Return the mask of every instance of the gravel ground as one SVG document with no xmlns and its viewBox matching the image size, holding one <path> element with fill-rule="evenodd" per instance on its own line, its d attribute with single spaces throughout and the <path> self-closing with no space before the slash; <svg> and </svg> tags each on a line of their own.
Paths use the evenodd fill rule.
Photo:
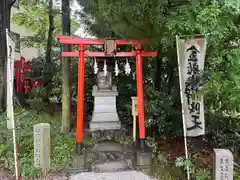
<svg viewBox="0 0 240 180">
<path fill-rule="evenodd" d="M 78 174 L 71 176 L 70 176 L 69 180 L 153 180 L 153 179 L 141 172 L 135 171 L 127 171 L 123 172 L 107 173 L 101 173 L 87 172 Z"/>
<path fill-rule="evenodd" d="M 52 173 L 47 176 L 48 177 L 42 178 L 38 178 L 34 179 L 29 177 L 23 177 L 19 180 L 155 180 L 146 175 L 142 172 L 136 171 L 122 171 L 124 172 L 106 173 L 99 173 L 89 172 L 79 173 L 74 175 L 70 175 L 67 173 Z M 7 176 L 2 174 L 2 176 L 0 176 L 0 180 L 15 180 L 15 178 L 13 177 Z"/>
</svg>

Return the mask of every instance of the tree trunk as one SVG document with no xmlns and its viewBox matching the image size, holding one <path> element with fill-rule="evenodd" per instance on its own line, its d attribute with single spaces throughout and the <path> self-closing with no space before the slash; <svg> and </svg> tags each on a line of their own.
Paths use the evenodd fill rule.
<svg viewBox="0 0 240 180">
<path fill-rule="evenodd" d="M 52 59 L 52 47 L 53 41 L 54 23 L 53 7 L 53 3 L 52 0 L 49 0 L 48 10 L 49 16 L 49 26 L 48 35 L 46 51 L 46 60 L 44 65 L 43 76 L 43 85 L 46 90 L 47 93 L 46 97 L 42 100 L 47 101 L 49 100 L 48 95 L 49 97 L 50 92 L 52 89 L 52 76 L 53 78 L 52 69 L 52 64 L 53 66 Z"/>
<path fill-rule="evenodd" d="M 161 78 L 162 72 L 162 64 L 163 60 L 162 53 L 162 47 L 160 44 L 157 51 L 158 55 L 156 61 L 156 70 L 155 74 L 154 85 L 156 90 L 160 90 L 162 77 Z"/>
<path fill-rule="evenodd" d="M 65 134 L 70 132 L 71 122 L 71 93 L 70 74 L 70 70 L 71 58 L 69 57 L 62 57 L 62 122 L 61 129 L 62 133 L 66 133 Z M 62 31 L 63 35 L 70 35 L 70 31 L 71 27 L 70 22 L 70 5 L 69 0 L 62 0 Z M 71 46 L 67 45 L 63 45 L 63 51 L 71 51 Z"/>
<path fill-rule="evenodd" d="M 6 84 L 6 73 L 7 55 L 6 36 L 6 28 L 10 29 L 10 12 L 11 8 L 15 1 L 16 0 L 0 0 L 0 112 L 4 112 L 6 109 L 6 88 L 5 90 Z"/>
</svg>

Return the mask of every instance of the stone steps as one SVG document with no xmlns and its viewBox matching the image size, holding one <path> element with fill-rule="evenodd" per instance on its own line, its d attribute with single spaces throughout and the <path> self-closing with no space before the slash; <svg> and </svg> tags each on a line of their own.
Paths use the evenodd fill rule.
<svg viewBox="0 0 240 180">
<path fill-rule="evenodd" d="M 135 148 L 131 146 L 124 146 L 117 142 L 119 136 L 127 134 L 127 128 L 123 128 L 119 130 L 112 130 L 96 131 L 92 132 L 85 130 L 85 138 L 90 136 L 95 137 L 101 139 L 101 137 L 106 137 L 102 139 L 108 139 L 109 140 L 104 140 L 96 144 L 91 147 L 88 146 L 86 151 L 84 155 L 78 156 L 73 159 L 74 163 L 74 168 L 86 169 L 91 172 L 106 173 L 123 171 L 127 171 L 135 169 L 141 169 L 141 167 L 145 168 L 151 166 L 151 153 L 139 152 L 139 149 L 134 146 Z"/>
<path fill-rule="evenodd" d="M 128 164 L 128 162 L 124 160 L 119 160 L 121 161 L 115 161 L 105 162 L 97 164 L 94 165 L 91 170 L 93 172 L 101 173 L 112 172 L 119 172 L 129 170 L 131 169 Z"/>
<path fill-rule="evenodd" d="M 94 145 L 94 146 L 91 150 L 91 152 L 95 154 L 96 158 L 94 163 L 91 167 L 91 171 L 96 172 L 115 172 L 128 170 L 133 169 L 132 162 L 132 157 L 127 153 L 130 152 L 131 154 L 131 150 L 126 148 L 120 144 L 110 140 L 106 140 Z"/>
</svg>

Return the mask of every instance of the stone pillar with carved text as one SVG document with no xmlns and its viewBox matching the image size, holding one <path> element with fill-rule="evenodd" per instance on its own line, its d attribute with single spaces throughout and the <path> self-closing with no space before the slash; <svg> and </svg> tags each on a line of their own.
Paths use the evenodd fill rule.
<svg viewBox="0 0 240 180">
<path fill-rule="evenodd" d="M 34 125 L 34 165 L 36 168 L 40 168 L 43 170 L 49 170 L 51 165 L 51 152 L 50 133 L 50 124 L 46 123 L 42 123 Z"/>
<path fill-rule="evenodd" d="M 234 166 L 234 162 L 233 155 L 231 151 L 227 149 L 214 149 L 213 170 L 213 179 L 216 180 L 233 180 L 233 176 L 234 172 L 233 173 Z"/>
</svg>

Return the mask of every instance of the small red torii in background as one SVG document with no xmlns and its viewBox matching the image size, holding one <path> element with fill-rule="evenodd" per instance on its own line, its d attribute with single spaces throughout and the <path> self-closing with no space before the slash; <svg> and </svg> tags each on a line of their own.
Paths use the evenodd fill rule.
<svg viewBox="0 0 240 180">
<path fill-rule="evenodd" d="M 139 141 L 141 149 L 144 150 L 145 143 L 145 132 L 144 109 L 143 85 L 142 72 L 142 57 L 152 57 L 157 56 L 157 52 L 146 52 L 142 49 L 141 45 L 149 42 L 145 40 L 132 40 L 128 41 L 111 39 L 112 40 L 99 40 L 83 38 L 74 38 L 69 36 L 65 36 L 57 35 L 56 37 L 59 41 L 61 45 L 65 44 L 72 45 L 78 45 L 78 51 L 70 52 L 61 52 L 62 57 L 78 57 L 78 79 L 77 102 L 77 113 L 76 144 L 76 153 L 80 155 L 81 153 L 83 137 L 83 127 L 84 105 L 84 62 L 85 56 L 92 57 L 109 57 L 110 54 L 107 51 L 108 45 L 112 46 L 114 50 L 114 57 L 136 57 L 136 74 L 137 86 L 138 108 L 139 134 Z M 105 52 L 92 52 L 84 50 L 85 45 L 104 45 Z M 125 45 L 134 45 L 136 50 L 128 52 L 116 52 L 117 46 L 122 46 Z"/>
<path fill-rule="evenodd" d="M 27 71 L 30 71 L 32 74 L 33 69 L 32 65 L 32 61 L 27 61 L 25 57 L 21 57 L 21 59 L 19 60 L 15 60 L 14 63 L 15 74 L 16 84 L 16 92 L 18 93 L 22 93 L 23 88 L 25 93 L 26 94 L 27 94 L 29 90 L 29 80 L 27 76 Z M 33 81 L 32 84 L 32 88 L 36 88 L 39 84 L 39 82 L 37 81 Z"/>
</svg>

